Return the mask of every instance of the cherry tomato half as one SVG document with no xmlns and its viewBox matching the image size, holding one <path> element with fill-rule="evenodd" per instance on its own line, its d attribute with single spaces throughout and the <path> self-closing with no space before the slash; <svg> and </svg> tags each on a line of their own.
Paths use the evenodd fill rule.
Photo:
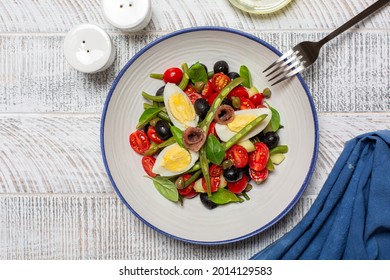
<svg viewBox="0 0 390 280">
<path fill-rule="evenodd" d="M 228 98 L 231 99 L 231 97 L 235 96 L 241 99 L 242 98 L 249 98 L 249 95 L 245 87 L 241 86 L 237 86 L 229 93 Z"/>
<path fill-rule="evenodd" d="M 249 169 L 249 174 L 251 178 L 255 183 L 259 184 L 266 180 L 266 179 L 268 176 L 269 172 L 267 168 L 262 169 L 264 170 L 258 171 L 257 171 L 253 169 Z"/>
<path fill-rule="evenodd" d="M 158 144 L 162 143 L 163 142 L 165 141 L 161 139 L 157 136 L 156 131 L 154 126 L 149 126 L 147 132 L 147 134 L 150 140 Z"/>
<path fill-rule="evenodd" d="M 134 151 L 140 154 L 144 154 L 143 153 L 150 148 L 150 141 L 148 137 L 144 132 L 140 130 L 136 130 L 136 131 L 130 134 L 129 139 L 130 144 Z"/>
<path fill-rule="evenodd" d="M 210 176 L 211 192 L 216 192 L 218 190 L 220 183 L 221 182 L 220 177 L 214 177 Z M 202 184 L 204 191 L 207 191 L 206 184 L 204 177 L 202 179 Z"/>
<path fill-rule="evenodd" d="M 222 175 L 223 171 L 222 167 L 220 165 L 212 164 L 209 169 L 209 173 L 211 177 L 220 177 Z"/>
<path fill-rule="evenodd" d="M 231 160 L 234 166 L 238 168 L 242 168 L 246 166 L 248 164 L 248 160 L 249 160 L 248 154 L 244 147 L 241 146 L 237 144 L 234 144 L 226 153 L 226 158 Z"/>
<path fill-rule="evenodd" d="M 194 104 L 197 99 L 202 98 L 202 94 L 201 96 L 200 94 L 196 92 L 195 88 L 190 85 L 188 85 L 184 91 L 189 98 L 192 104 Z"/>
<path fill-rule="evenodd" d="M 218 134 L 217 136 L 216 130 L 215 128 L 216 124 L 215 122 L 211 122 L 210 126 L 209 127 L 208 135 L 212 134 L 219 139 Z"/>
<path fill-rule="evenodd" d="M 254 143 L 255 147 L 255 151 L 251 152 L 249 155 L 249 167 L 254 170 L 259 171 L 263 170 L 266 166 L 267 162 L 269 158 L 269 150 L 265 143 L 261 142 Z"/>
<path fill-rule="evenodd" d="M 250 96 L 250 100 L 256 107 L 263 104 L 264 95 L 260 93 L 256 93 L 258 94 L 254 94 L 251 98 Z"/>
<path fill-rule="evenodd" d="M 156 160 L 154 157 L 150 156 L 146 156 L 142 157 L 142 160 L 141 160 L 144 171 L 151 177 L 155 177 L 157 176 L 156 174 L 152 172 L 153 167 Z"/>
<path fill-rule="evenodd" d="M 178 191 L 180 195 L 184 197 L 189 199 L 194 197 L 198 194 L 197 193 L 193 188 L 195 184 L 195 182 L 194 182 L 190 184 L 190 185 L 183 189 L 179 190 Z M 184 174 L 183 177 L 184 181 L 186 181 L 192 176 L 189 174 Z"/>
<path fill-rule="evenodd" d="M 163 75 L 163 79 L 165 83 L 171 83 L 178 84 L 181 82 L 183 75 L 183 73 L 181 69 L 176 67 L 174 67 L 166 70 Z"/>
<path fill-rule="evenodd" d="M 207 100 L 210 106 L 212 105 L 214 101 L 217 97 L 219 94 L 219 92 L 212 92 L 209 96 Z"/>
<path fill-rule="evenodd" d="M 242 193 L 245 189 L 248 183 L 249 179 L 247 175 L 245 173 L 242 178 L 239 180 L 235 182 L 228 182 L 227 187 L 230 191 L 236 194 Z"/>
<path fill-rule="evenodd" d="M 211 82 L 209 80 L 206 85 L 204 87 L 202 91 L 202 96 L 207 99 L 213 92 L 213 87 Z"/>
<path fill-rule="evenodd" d="M 240 110 L 254 109 L 255 107 L 255 106 L 250 99 L 244 98 L 240 98 L 241 103 Z"/>
<path fill-rule="evenodd" d="M 221 72 L 213 75 L 212 81 L 212 85 L 215 91 L 219 92 L 230 82 L 230 78 L 226 75 Z"/>
</svg>

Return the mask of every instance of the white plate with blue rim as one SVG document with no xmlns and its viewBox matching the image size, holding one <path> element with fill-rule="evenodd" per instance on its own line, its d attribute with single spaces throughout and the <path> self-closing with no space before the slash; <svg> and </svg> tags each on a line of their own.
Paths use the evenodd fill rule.
<svg viewBox="0 0 390 280">
<path fill-rule="evenodd" d="M 149 44 L 137 53 L 122 69 L 112 84 L 103 109 L 101 124 L 101 150 L 106 171 L 117 194 L 130 211 L 147 225 L 159 232 L 175 239 L 196 244 L 223 244 L 239 241 L 255 235 L 272 226 L 288 213 L 297 202 L 306 188 L 313 172 L 318 152 L 318 124 L 316 112 L 311 95 L 304 81 L 300 75 L 271 88 L 262 71 L 278 57 L 282 54 L 269 44 L 259 38 L 234 29 L 215 27 L 199 27 L 181 30 L 164 36 Z M 141 95 L 142 91 L 153 93 L 162 86 L 162 81 L 149 78 L 149 73 L 162 73 L 170 67 L 180 67 L 184 62 L 190 65 L 199 61 L 210 68 L 219 60 L 226 60 L 231 70 L 239 70 L 240 65 L 245 65 L 250 69 L 254 86 L 260 89 L 270 87 L 273 95 L 269 100 L 270 104 L 279 111 L 284 128 L 279 130 L 280 144 L 288 145 L 289 149 L 285 159 L 269 176 L 265 182 L 260 185 L 253 184 L 254 188 L 249 192 L 250 200 L 240 203 L 232 203 L 210 210 L 204 207 L 199 198 L 185 199 L 183 205 L 169 201 L 157 191 L 150 179 L 146 178 L 141 162 L 142 156 L 134 152 L 129 146 L 129 136 L 134 130 L 143 111 L 143 105 L 145 101 Z"/>
</svg>

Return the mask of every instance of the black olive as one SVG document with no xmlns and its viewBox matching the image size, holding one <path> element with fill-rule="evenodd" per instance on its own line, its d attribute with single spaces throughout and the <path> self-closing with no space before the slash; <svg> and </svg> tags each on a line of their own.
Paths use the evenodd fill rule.
<svg viewBox="0 0 390 280">
<path fill-rule="evenodd" d="M 228 105 L 232 107 L 233 107 L 232 101 L 230 99 L 226 98 L 222 100 L 221 105 Z"/>
<path fill-rule="evenodd" d="M 261 137 L 261 141 L 265 143 L 269 149 L 275 148 L 278 144 L 279 140 L 279 136 L 276 132 L 270 131 L 266 133 L 265 134 L 265 135 Z"/>
<path fill-rule="evenodd" d="M 165 87 L 165 85 L 161 87 L 157 90 L 157 91 L 155 95 L 158 96 L 163 96 L 164 91 Z"/>
<path fill-rule="evenodd" d="M 207 208 L 211 210 L 217 207 L 218 205 L 211 201 L 208 196 L 207 193 L 201 193 L 200 195 L 200 199 L 203 205 Z"/>
<path fill-rule="evenodd" d="M 158 120 L 155 126 L 156 133 L 158 137 L 162 140 L 166 140 L 172 136 L 172 134 L 170 130 L 170 127 L 167 121 L 163 120 Z"/>
<path fill-rule="evenodd" d="M 228 77 L 232 80 L 236 79 L 237 78 L 241 76 L 236 72 L 229 72 L 228 75 Z"/>
<path fill-rule="evenodd" d="M 229 67 L 226 61 L 220 60 L 222 61 L 217 61 L 214 65 L 214 73 L 218 73 L 222 72 L 226 75 L 227 75 L 229 71 Z"/>
<path fill-rule="evenodd" d="M 224 176 L 227 182 L 236 182 L 242 178 L 243 174 L 243 170 L 240 169 L 234 166 L 233 166 L 229 168 L 224 170 L 223 173 Z"/>
<path fill-rule="evenodd" d="M 194 106 L 196 114 L 202 119 L 205 117 L 208 112 L 210 108 L 210 106 L 207 100 L 203 98 L 200 98 L 195 101 Z"/>
</svg>

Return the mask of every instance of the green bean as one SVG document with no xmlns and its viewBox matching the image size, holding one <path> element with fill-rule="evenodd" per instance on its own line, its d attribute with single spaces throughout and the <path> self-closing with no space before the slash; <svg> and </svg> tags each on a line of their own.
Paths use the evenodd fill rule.
<svg viewBox="0 0 390 280">
<path fill-rule="evenodd" d="M 171 122 L 171 121 L 168 114 L 167 113 L 165 108 L 162 108 L 162 111 L 157 114 L 158 117 L 166 121 Z M 156 107 L 154 106 L 153 105 L 148 103 L 144 103 L 143 108 L 144 106 L 144 110 L 148 109 L 149 108 Z"/>
<path fill-rule="evenodd" d="M 149 76 L 152 78 L 162 80 L 163 78 L 163 74 L 151 73 Z"/>
<path fill-rule="evenodd" d="M 155 154 L 159 149 L 163 148 L 175 143 L 176 142 L 174 138 L 172 137 L 157 145 L 153 146 L 152 146 L 147 150 L 144 153 L 145 156 L 151 156 Z"/>
<path fill-rule="evenodd" d="M 204 146 L 200 149 L 199 154 L 200 164 L 201 170 L 203 174 L 204 180 L 205 178 L 206 188 L 208 196 L 211 196 L 211 185 L 209 173 L 209 162 L 206 155 L 206 147 Z"/>
<path fill-rule="evenodd" d="M 164 97 L 162 96 L 157 96 L 151 95 L 147 93 L 144 91 L 142 91 L 142 95 L 145 99 L 158 102 L 164 102 Z"/>
<path fill-rule="evenodd" d="M 267 114 L 264 114 L 259 116 L 244 127 L 237 133 L 226 142 L 222 144 L 225 150 L 227 150 L 233 146 L 236 143 L 243 137 L 246 135 L 256 126 L 267 117 Z"/>
<path fill-rule="evenodd" d="M 277 146 L 269 151 L 269 153 L 270 155 L 278 153 L 287 153 L 288 151 L 288 146 L 286 145 L 281 145 Z"/>
<path fill-rule="evenodd" d="M 211 79 L 213 76 L 214 75 L 214 71 L 210 71 L 206 74 L 208 75 L 208 79 Z"/>
<path fill-rule="evenodd" d="M 189 69 L 187 63 L 183 63 L 181 67 L 182 67 L 183 73 L 183 77 L 181 81 L 178 86 L 179 86 L 180 89 L 184 90 L 187 86 L 189 82 L 189 78 L 188 73 Z"/>
<path fill-rule="evenodd" d="M 193 174 L 186 182 L 185 180 L 184 186 L 187 187 L 192 183 L 198 179 L 202 173 L 202 172 L 203 171 L 199 170 Z"/>
<path fill-rule="evenodd" d="M 223 88 L 217 97 L 214 101 L 205 118 L 198 126 L 204 130 L 206 134 L 207 135 L 209 127 L 214 117 L 216 111 L 221 104 L 223 100 L 234 88 L 242 83 L 243 79 L 244 78 L 236 78 Z"/>
</svg>

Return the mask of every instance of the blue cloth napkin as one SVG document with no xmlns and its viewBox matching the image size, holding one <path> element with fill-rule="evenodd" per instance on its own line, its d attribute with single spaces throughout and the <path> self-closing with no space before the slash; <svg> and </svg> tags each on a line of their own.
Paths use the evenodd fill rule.
<svg viewBox="0 0 390 280">
<path fill-rule="evenodd" d="M 252 257 L 252 259 L 329 259 L 333 260 L 346 259 L 390 259 L 390 130 L 383 130 L 361 135 L 347 142 L 343 151 L 336 163 L 316 200 L 301 222 L 288 233 L 272 244 Z"/>
</svg>

